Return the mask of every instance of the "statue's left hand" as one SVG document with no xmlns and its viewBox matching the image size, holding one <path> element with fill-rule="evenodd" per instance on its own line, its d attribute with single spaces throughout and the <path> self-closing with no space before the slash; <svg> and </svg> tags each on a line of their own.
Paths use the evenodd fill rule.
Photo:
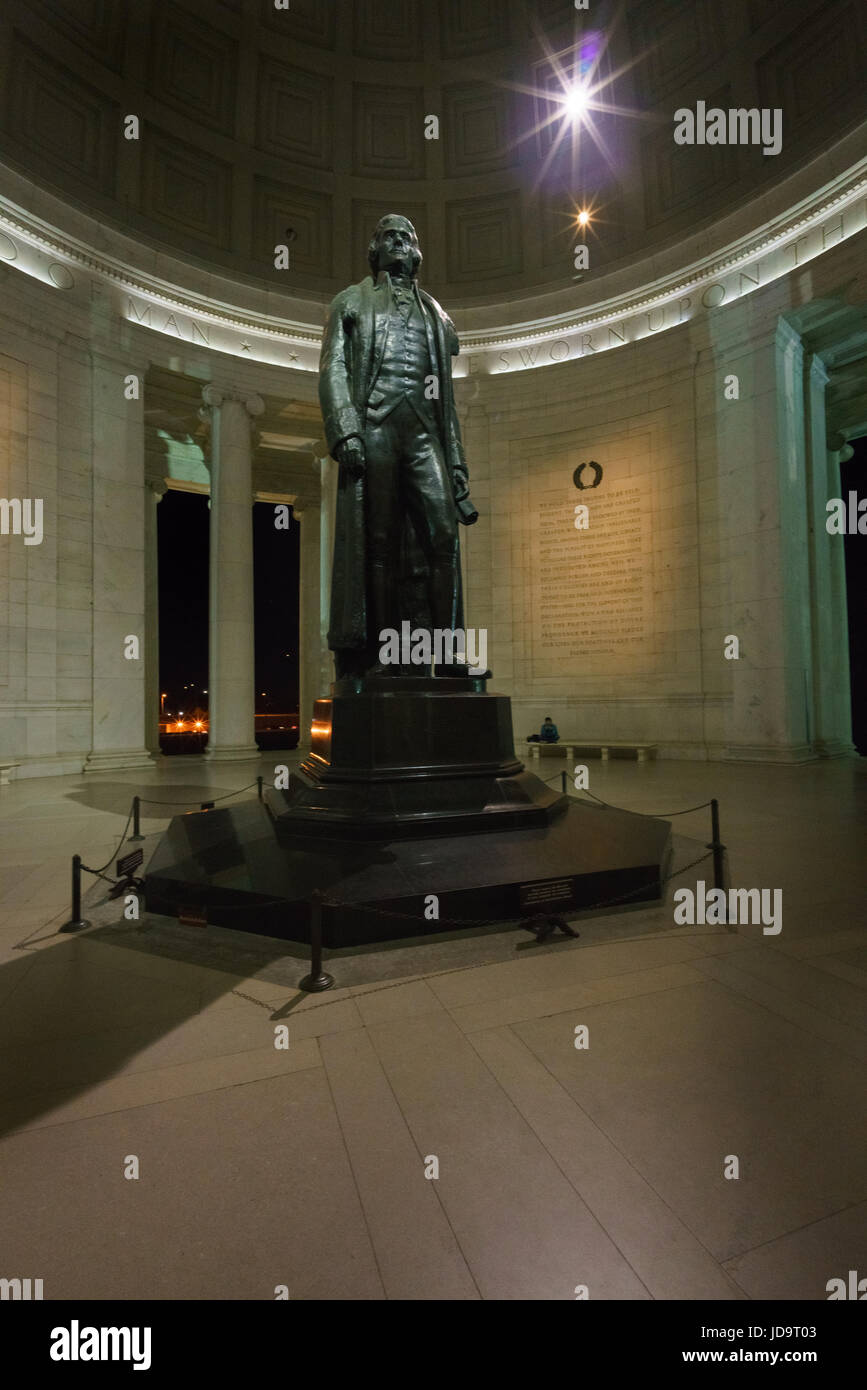
<svg viewBox="0 0 867 1390">
<path fill-rule="evenodd" d="M 338 462 L 345 470 L 350 479 L 356 481 L 364 476 L 365 470 L 365 449 L 363 440 L 358 436 L 350 436 L 339 444 L 335 452 Z"/>
</svg>

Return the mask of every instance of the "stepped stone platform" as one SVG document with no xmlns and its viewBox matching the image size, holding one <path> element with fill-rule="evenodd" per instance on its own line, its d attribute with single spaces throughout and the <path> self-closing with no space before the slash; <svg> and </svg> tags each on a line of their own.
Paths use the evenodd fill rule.
<svg viewBox="0 0 867 1390">
<path fill-rule="evenodd" d="M 146 868 L 145 891 L 147 910 L 297 941 L 309 940 L 311 895 L 317 889 L 324 895 L 323 940 L 331 948 L 443 932 L 456 920 L 482 923 L 553 910 L 570 913 L 618 898 L 630 904 L 657 900 L 669 853 L 669 823 L 572 800 L 524 769 L 514 754 L 509 698 L 486 691 L 483 678 L 409 676 L 336 682 L 330 698 L 315 702 L 311 752 L 283 790 L 268 789 L 264 804 L 256 802 L 175 817 Z M 431 895 L 437 899 L 438 918 L 429 915 Z"/>
</svg>

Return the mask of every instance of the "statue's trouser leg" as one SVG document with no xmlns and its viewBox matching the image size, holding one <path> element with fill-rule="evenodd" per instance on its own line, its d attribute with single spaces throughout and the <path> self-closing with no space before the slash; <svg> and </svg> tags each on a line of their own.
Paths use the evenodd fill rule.
<svg viewBox="0 0 867 1390">
<path fill-rule="evenodd" d="M 452 488 L 442 447 L 437 436 L 423 428 L 417 418 L 405 443 L 402 475 L 406 500 L 418 540 L 427 558 L 429 567 L 429 601 L 433 627 L 452 630 L 456 621 L 457 605 L 457 524 Z"/>
<path fill-rule="evenodd" d="M 401 518 L 398 474 L 400 457 L 399 446 L 389 417 L 381 425 L 368 427 L 365 437 L 366 469 L 365 481 L 368 563 L 368 591 L 371 644 L 379 648 L 380 634 L 387 629 L 399 630 L 399 616 L 397 610 L 397 564 Z"/>
</svg>

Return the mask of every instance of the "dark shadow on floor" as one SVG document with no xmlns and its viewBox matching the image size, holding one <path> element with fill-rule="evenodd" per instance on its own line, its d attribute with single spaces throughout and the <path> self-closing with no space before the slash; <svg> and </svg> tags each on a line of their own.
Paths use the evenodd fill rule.
<svg viewBox="0 0 867 1390">
<path fill-rule="evenodd" d="M 273 1006 L 261 1006 L 264 1018 L 277 1021 L 288 1016 L 306 997 L 297 984 L 310 968 L 306 947 L 222 927 L 189 927 L 169 918 L 146 915 L 139 922 L 123 920 L 123 900 L 108 901 L 106 884 L 98 880 L 84 898 L 84 914 L 94 925 L 76 936 L 60 936 L 49 952 L 22 945 L 20 958 L 0 966 L 0 1004 L 4 1045 L 0 1058 L 0 1135 L 12 1132 L 118 1073 L 131 1058 L 200 1012 L 200 1008 L 233 991 L 237 977 L 255 976 L 288 997 Z M 328 952 L 324 963 L 339 987 L 381 982 L 384 989 L 406 977 L 460 969 L 672 931 L 671 907 L 663 904 L 608 911 L 601 915 L 568 914 L 580 939 L 556 937 L 540 945 L 515 924 L 501 924 Z M 206 986 L 137 973 L 130 953 L 141 953 L 225 973 L 225 985 L 211 979 Z M 697 842 L 676 836 L 675 865 L 695 859 Z M 328 994 L 318 995 L 318 1006 L 327 1006 Z"/>
<path fill-rule="evenodd" d="M 160 783 L 145 787 L 138 793 L 127 783 L 86 780 L 65 791 L 65 798 L 92 809 L 114 813 L 126 817 L 130 812 L 134 795 L 140 795 L 142 819 L 164 819 L 186 811 L 199 811 L 202 802 L 231 797 L 237 792 L 243 791 L 245 800 L 255 795 L 255 775 L 235 787 L 229 778 L 221 776 L 219 780 L 198 782 Z"/>
</svg>

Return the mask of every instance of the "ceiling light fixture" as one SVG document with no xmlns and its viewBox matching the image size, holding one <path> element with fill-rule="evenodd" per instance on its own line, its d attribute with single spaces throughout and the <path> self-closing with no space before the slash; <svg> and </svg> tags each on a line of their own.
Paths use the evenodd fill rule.
<svg viewBox="0 0 867 1390">
<path fill-rule="evenodd" d="M 589 103 L 589 94 L 587 86 L 579 82 L 567 89 L 562 100 L 566 115 L 573 121 L 578 121 L 586 114 Z"/>
</svg>

